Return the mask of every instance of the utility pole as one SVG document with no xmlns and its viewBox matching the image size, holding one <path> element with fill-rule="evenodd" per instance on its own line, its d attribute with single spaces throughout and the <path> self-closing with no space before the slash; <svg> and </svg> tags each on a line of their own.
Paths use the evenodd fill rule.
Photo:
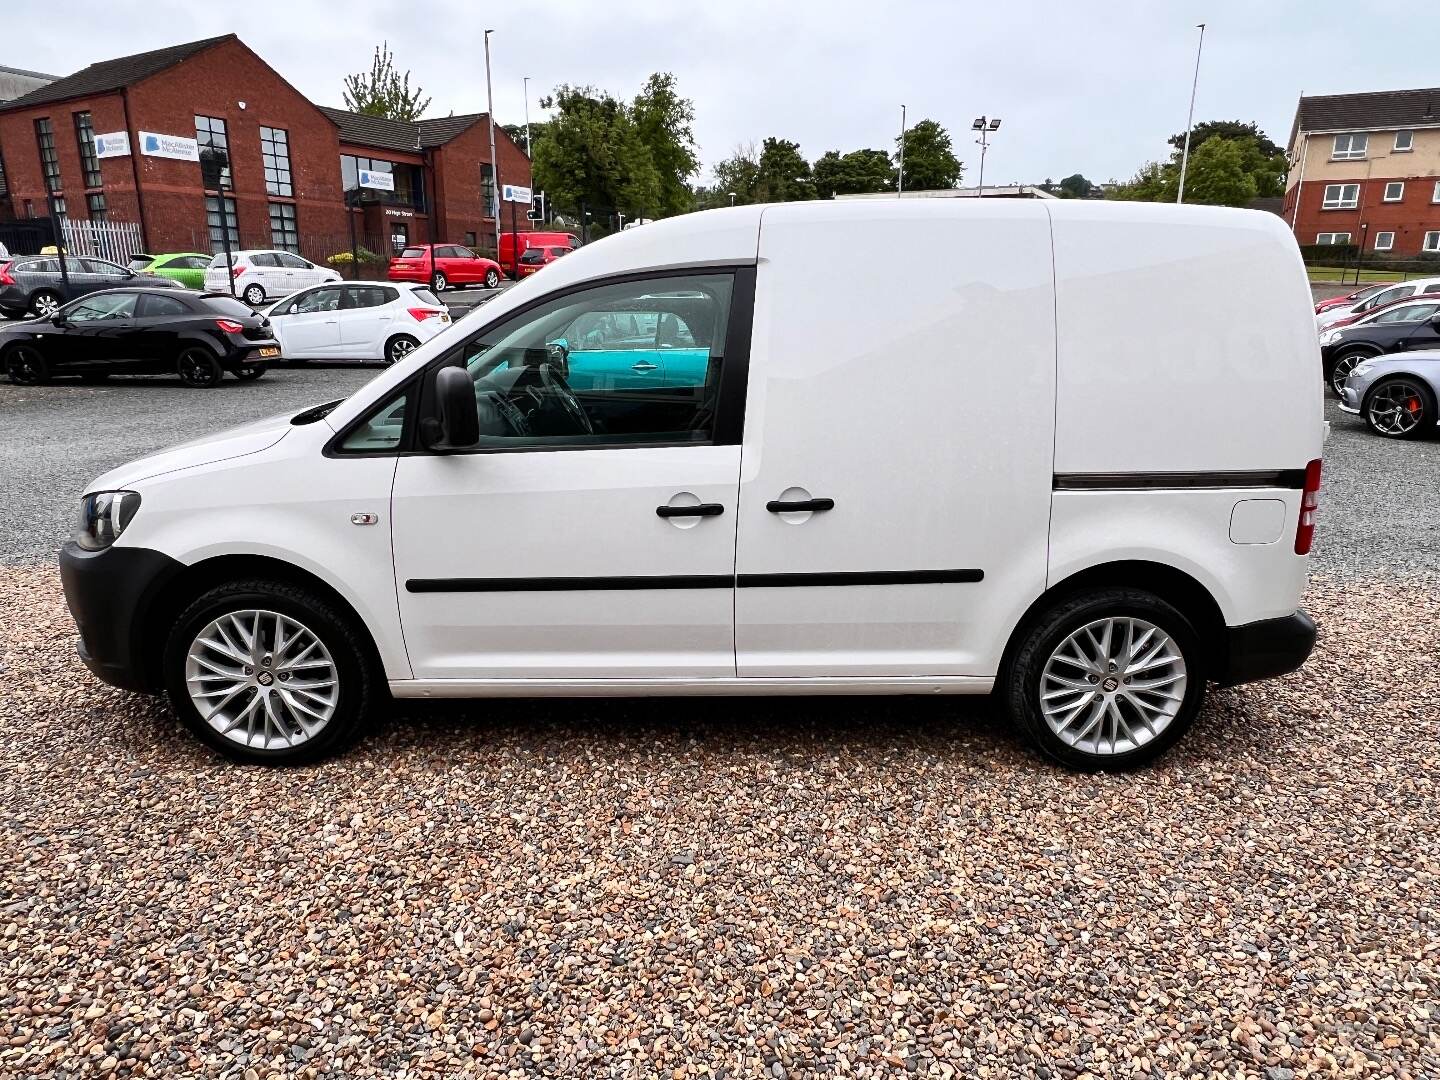
<svg viewBox="0 0 1440 1080">
<path fill-rule="evenodd" d="M 897 177 L 897 194 L 903 194 L 904 171 L 904 141 L 907 127 L 906 118 L 906 106 L 901 104 L 902 121 L 899 144 L 899 159 Z"/>
<path fill-rule="evenodd" d="M 528 113 L 528 83 L 531 77 L 523 77 L 522 83 L 524 98 L 524 109 L 526 152 L 527 156 L 533 159 L 533 155 L 531 143 L 530 124 Z"/>
<path fill-rule="evenodd" d="M 1193 123 L 1193 115 L 1204 35 L 1206 23 L 1196 24 L 1200 32 L 1197 50 L 1190 102 L 1184 146 L 1182 156 L 1182 163 L 1177 196 L 1177 204 L 1183 204 L 1184 192 Z"/>
<path fill-rule="evenodd" d="M 500 251 L 501 216 L 499 209 L 500 177 L 496 152 L 495 132 L 489 39 L 493 31 L 487 28 L 484 32 L 484 45 L 487 91 L 487 108 L 489 128 L 489 151 L 492 174 L 492 204 L 490 210 L 494 217 L 495 227 L 495 253 L 498 260 Z"/>
</svg>

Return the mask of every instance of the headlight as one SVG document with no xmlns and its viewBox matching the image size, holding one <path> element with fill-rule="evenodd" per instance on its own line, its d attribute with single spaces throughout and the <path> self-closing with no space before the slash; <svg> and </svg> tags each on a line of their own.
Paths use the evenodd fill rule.
<svg viewBox="0 0 1440 1080">
<path fill-rule="evenodd" d="M 83 549 L 91 551 L 102 550 L 111 546 L 124 530 L 140 507 L 141 495 L 133 491 L 107 491 L 88 494 L 82 500 L 79 520 L 74 536 L 75 542 Z"/>
</svg>

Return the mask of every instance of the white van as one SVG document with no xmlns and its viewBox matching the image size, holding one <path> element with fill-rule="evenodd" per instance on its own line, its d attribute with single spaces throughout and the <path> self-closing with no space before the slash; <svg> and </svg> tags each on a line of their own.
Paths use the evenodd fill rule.
<svg viewBox="0 0 1440 1080">
<path fill-rule="evenodd" d="M 1040 749 L 1073 768 L 1124 768 L 1157 756 L 1193 722 L 1208 682 L 1234 683 L 1293 671 L 1313 648 L 1315 625 L 1299 610 L 1314 524 L 1323 428 L 1310 292 L 1293 237 L 1273 214 L 1209 208 L 999 199 L 825 202 L 742 207 L 669 218 L 580 249 L 425 344 L 349 398 L 221 433 L 117 468 L 89 486 L 76 536 L 60 556 L 64 585 L 91 671 L 118 687 L 167 692 L 185 722 L 212 747 L 251 762 L 311 761 L 346 744 L 384 699 L 535 695 L 991 693 Z M 868 255 L 899 243 L 909 252 L 903 274 L 875 273 Z"/>
</svg>

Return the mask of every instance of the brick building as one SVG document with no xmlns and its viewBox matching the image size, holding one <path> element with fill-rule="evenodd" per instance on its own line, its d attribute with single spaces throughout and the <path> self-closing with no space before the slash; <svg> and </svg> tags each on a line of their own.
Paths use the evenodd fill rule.
<svg viewBox="0 0 1440 1080">
<path fill-rule="evenodd" d="M 1364 244 L 1365 256 L 1413 257 L 1440 252 L 1440 92 L 1439 88 L 1309 97 L 1300 98 L 1288 148 L 1291 166 L 1282 213 L 1302 244 Z"/>
<path fill-rule="evenodd" d="M 227 225 L 232 246 L 289 248 L 317 260 L 348 248 L 352 217 L 361 243 L 384 254 L 396 242 L 433 239 L 493 248 L 494 220 L 487 215 L 482 189 L 493 183 L 484 113 L 401 123 L 316 106 L 233 34 L 98 63 L 0 105 L 0 146 L 10 198 L 0 209 L 18 218 L 46 216 L 52 197 L 58 212 L 72 219 L 139 222 L 146 251 L 220 250 Z M 497 125 L 496 137 L 501 183 L 530 185 L 529 159 Z M 229 160 L 223 198 L 205 189 L 194 151 L 224 150 Z M 362 190 L 357 208 L 347 208 L 346 190 L 357 187 L 357 162 L 363 170 L 393 173 L 395 191 Z"/>
</svg>

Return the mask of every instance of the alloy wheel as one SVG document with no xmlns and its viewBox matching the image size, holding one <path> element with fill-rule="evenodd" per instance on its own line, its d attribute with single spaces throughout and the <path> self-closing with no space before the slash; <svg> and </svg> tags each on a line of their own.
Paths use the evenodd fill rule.
<svg viewBox="0 0 1440 1080">
<path fill-rule="evenodd" d="M 388 351 L 388 361 L 392 364 L 397 363 L 418 347 L 416 342 L 409 338 L 402 337 L 396 339 L 390 343 Z"/>
<path fill-rule="evenodd" d="M 1331 377 L 1332 390 L 1340 397 L 1349 375 L 1357 364 L 1369 356 L 1358 353 L 1351 353 L 1338 358 L 1332 368 Z"/>
<path fill-rule="evenodd" d="M 1178 715 L 1185 698 L 1188 677 L 1185 659 L 1173 639 L 1155 624 L 1139 618 L 1117 617 L 1094 620 L 1073 632 L 1054 649 L 1040 677 L 1040 709 L 1051 731 L 1070 747 L 1096 756 L 1114 756 L 1136 750 L 1159 736 Z"/>
<path fill-rule="evenodd" d="M 1405 436 L 1415 430 L 1425 420 L 1425 401 L 1421 387 L 1404 380 L 1396 380 L 1383 384 L 1375 390 L 1367 406 L 1367 417 L 1372 427 L 1381 434 L 1393 436 Z"/>
<path fill-rule="evenodd" d="M 188 649 L 185 667 L 186 689 L 199 716 L 224 738 L 250 749 L 275 750 L 297 747 L 319 734 L 335 715 L 339 697 L 339 676 L 335 662 L 321 639 L 300 621 L 274 611 L 247 609 L 224 614 L 201 629 Z"/>
<path fill-rule="evenodd" d="M 42 293 L 33 297 L 31 304 L 32 309 L 37 317 L 50 318 L 57 313 L 61 305 L 58 297 L 49 293 Z"/>
<path fill-rule="evenodd" d="M 44 381 L 47 375 L 47 369 L 44 359 L 34 348 L 27 346 L 18 346 L 11 349 L 6 362 L 7 373 L 14 382 L 25 385 L 31 385 Z"/>
</svg>

